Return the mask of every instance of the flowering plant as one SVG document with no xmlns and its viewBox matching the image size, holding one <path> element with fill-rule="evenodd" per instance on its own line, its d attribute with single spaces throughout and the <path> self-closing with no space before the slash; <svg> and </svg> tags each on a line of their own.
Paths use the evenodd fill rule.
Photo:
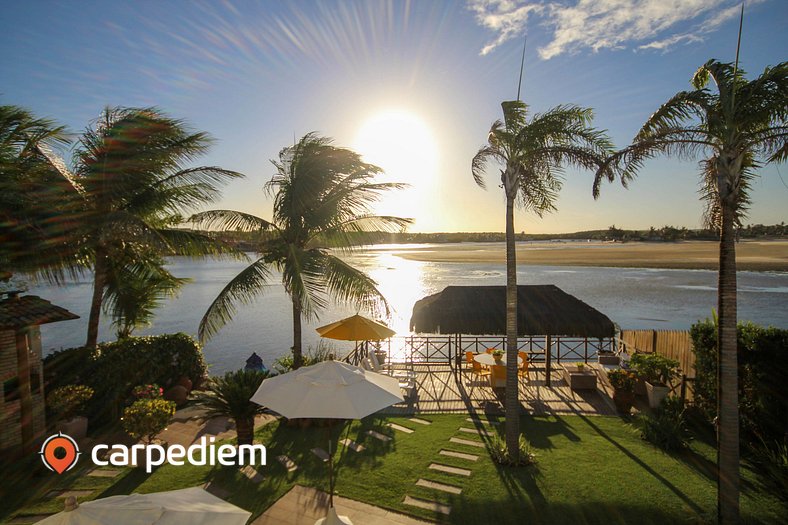
<svg viewBox="0 0 788 525">
<path fill-rule="evenodd" d="M 616 390 L 621 390 L 630 392 L 634 391 L 635 384 L 637 380 L 637 375 L 632 371 L 621 369 L 616 370 L 612 370 L 607 373 L 611 386 Z"/>
<path fill-rule="evenodd" d="M 132 394 L 136 399 L 157 399 L 163 397 L 163 389 L 159 385 L 155 384 L 147 384 L 138 386 L 133 389 Z"/>
<path fill-rule="evenodd" d="M 94 395 L 94 390 L 88 386 L 82 385 L 68 385 L 54 389 L 46 398 L 48 407 L 57 415 L 65 420 L 69 419 L 76 415 Z"/>
<path fill-rule="evenodd" d="M 504 351 L 501 349 L 495 349 L 490 353 L 492 354 L 494 358 L 499 359 L 504 356 Z"/>
</svg>

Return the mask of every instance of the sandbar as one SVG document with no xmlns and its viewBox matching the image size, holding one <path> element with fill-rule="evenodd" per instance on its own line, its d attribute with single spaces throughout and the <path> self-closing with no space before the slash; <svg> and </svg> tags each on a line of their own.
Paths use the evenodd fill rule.
<svg viewBox="0 0 788 525">
<path fill-rule="evenodd" d="M 714 241 L 681 241 L 677 242 L 630 242 L 624 243 L 602 242 L 571 242 L 517 243 L 517 265 L 620 267 L 718 270 L 719 243 Z M 459 243 L 461 244 L 431 245 L 423 247 L 411 247 L 395 253 L 399 256 L 411 260 L 437 262 L 505 263 L 505 243 Z M 788 241 L 779 240 L 769 241 L 744 240 L 736 243 L 737 269 L 744 271 L 788 271 Z"/>
</svg>

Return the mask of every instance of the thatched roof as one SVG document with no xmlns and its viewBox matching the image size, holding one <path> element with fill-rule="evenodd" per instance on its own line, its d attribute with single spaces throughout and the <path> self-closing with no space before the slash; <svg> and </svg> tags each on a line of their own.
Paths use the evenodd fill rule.
<svg viewBox="0 0 788 525">
<path fill-rule="evenodd" d="M 505 334 L 506 312 L 505 286 L 448 286 L 441 292 L 424 298 L 416 302 L 410 322 L 411 331 L 424 333 L 457 333 L 482 335 Z M 554 285 L 518 285 L 518 335 L 558 335 L 601 338 L 612 337 L 615 330 L 613 322 L 599 311 Z"/>
<path fill-rule="evenodd" d="M 29 326 L 39 325 L 67 320 L 78 319 L 78 316 L 39 297 L 31 295 L 23 296 L 14 295 L 0 301 L 0 329 L 14 329 Z"/>
</svg>

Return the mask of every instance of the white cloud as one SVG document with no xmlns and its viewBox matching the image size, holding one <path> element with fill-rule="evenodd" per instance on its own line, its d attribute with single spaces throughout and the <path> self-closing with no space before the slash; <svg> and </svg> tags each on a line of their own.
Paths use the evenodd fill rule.
<svg viewBox="0 0 788 525">
<path fill-rule="evenodd" d="M 666 50 L 679 43 L 701 41 L 703 37 L 737 15 L 740 8 L 739 0 L 569 0 L 561 2 L 542 2 L 534 0 L 468 0 L 468 8 L 474 13 L 478 23 L 496 34 L 496 38 L 484 46 L 480 54 L 487 54 L 506 41 L 526 33 L 529 18 L 538 17 L 541 21 L 540 25 L 549 31 L 551 40 L 537 51 L 544 60 L 565 53 L 573 53 L 585 49 L 594 50 L 627 48 L 633 44 L 638 49 Z M 675 33 L 677 24 L 692 23 L 692 28 Z M 753 0 L 748 4 L 759 3 L 766 0 Z"/>
</svg>

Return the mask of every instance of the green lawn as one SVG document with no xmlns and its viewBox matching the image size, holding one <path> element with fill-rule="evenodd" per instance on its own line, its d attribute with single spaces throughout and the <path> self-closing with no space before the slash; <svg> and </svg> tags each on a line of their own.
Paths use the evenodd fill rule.
<svg viewBox="0 0 788 525">
<path fill-rule="evenodd" d="M 481 441 L 485 438 L 458 431 L 459 427 L 476 427 L 462 415 L 423 416 L 433 424 L 425 426 L 400 418 L 371 418 L 334 430 L 334 436 L 349 437 L 368 447 L 360 453 L 344 451 L 338 461 L 337 494 L 417 516 L 449 523 L 549 523 L 639 523 L 695 523 L 713 520 L 716 491 L 713 475 L 714 448 L 697 441 L 682 454 L 669 455 L 644 442 L 630 425 L 615 417 L 523 417 L 521 426 L 538 456 L 538 465 L 524 468 L 503 468 L 493 463 L 484 449 L 448 442 L 451 437 Z M 326 448 L 326 428 L 302 429 L 275 423 L 259 430 L 256 437 L 268 447 L 268 464 L 258 469 L 266 479 L 255 485 L 234 468 L 185 467 L 164 466 L 150 475 L 131 468 L 113 480 L 72 476 L 74 483 L 102 484 L 91 497 L 133 492 L 151 492 L 193 486 L 209 481 L 230 492 L 229 501 L 259 515 L 295 483 L 326 489 L 327 467 L 309 451 L 316 446 Z M 744 490 L 741 501 L 743 521 L 751 523 L 784 523 L 787 510 L 773 497 L 758 489 L 752 472 L 743 469 Z M 402 504 L 405 495 L 449 504 L 453 508 L 448 518 Z M 414 485 L 419 478 L 460 486 L 462 494 L 452 495 Z M 22 512 L 26 514 L 60 510 L 61 500 L 29 504 Z M 468 478 L 427 469 L 433 462 L 472 470 Z M 480 455 L 476 462 L 439 455 L 441 449 Z M 274 458 L 282 453 L 290 456 L 300 467 L 290 474 Z M 364 434 L 370 428 L 395 438 L 387 444 Z M 400 433 L 383 426 L 386 420 L 415 430 L 412 434 Z"/>
</svg>

